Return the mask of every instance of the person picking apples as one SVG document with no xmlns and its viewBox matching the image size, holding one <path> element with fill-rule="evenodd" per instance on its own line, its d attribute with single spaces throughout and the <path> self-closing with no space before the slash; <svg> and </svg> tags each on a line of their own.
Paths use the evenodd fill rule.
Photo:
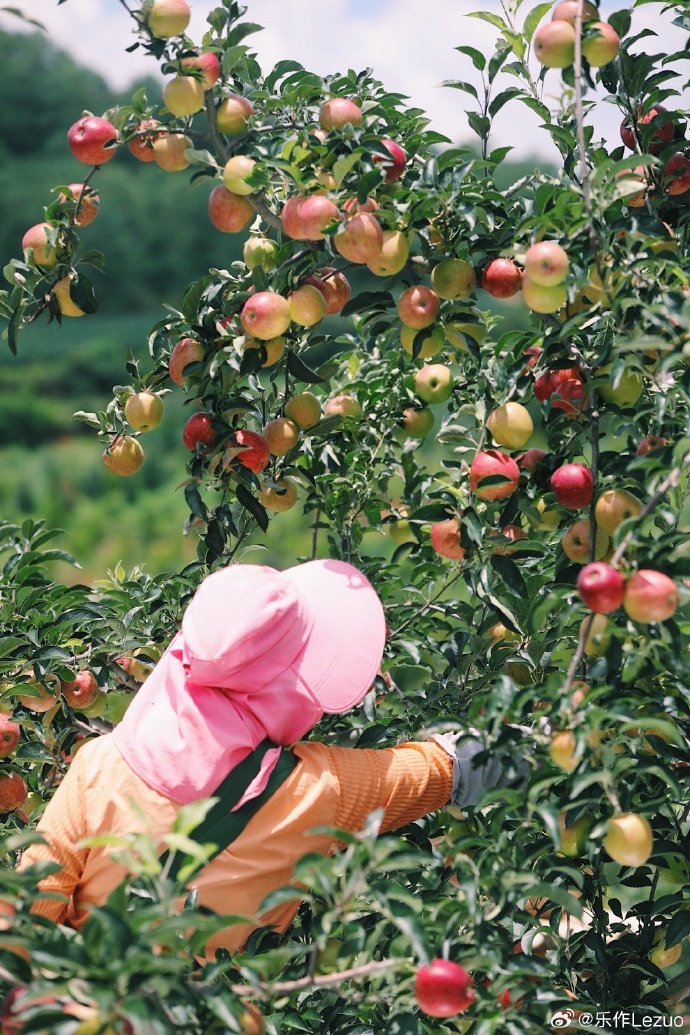
<svg viewBox="0 0 690 1035">
<path fill-rule="evenodd" d="M 217 913 L 250 916 L 256 921 L 227 927 L 206 943 L 209 958 L 220 948 L 240 949 L 256 926 L 269 925 L 283 933 L 298 910 L 298 897 L 261 913 L 260 904 L 270 892 L 293 881 L 294 864 L 308 852 L 331 854 L 339 845 L 325 827 L 360 831 L 370 811 L 382 809 L 381 831 L 394 830 L 448 804 L 463 809 L 477 805 L 486 790 L 525 777 L 502 753 L 476 760 L 486 749 L 477 731 L 460 731 L 383 749 L 345 748 L 303 739 L 325 715 L 346 712 L 361 702 L 379 672 L 387 633 L 383 607 L 372 585 L 356 567 L 338 560 L 314 560 L 281 572 L 267 566 L 235 564 L 214 572 L 201 583 L 183 616 L 181 628 L 113 731 L 89 741 L 80 749 L 37 827 L 46 842 L 28 847 L 19 863 L 22 869 L 41 862 L 57 863 L 60 869 L 39 881 L 40 890 L 55 897 L 38 898 L 33 910 L 44 917 L 79 928 L 127 874 L 106 844 L 84 842 L 105 833 L 126 834 L 142 829 L 162 840 L 171 829 L 179 807 L 213 795 L 220 828 L 212 840 L 220 850 L 189 883 L 198 890 L 199 904 Z"/>
</svg>

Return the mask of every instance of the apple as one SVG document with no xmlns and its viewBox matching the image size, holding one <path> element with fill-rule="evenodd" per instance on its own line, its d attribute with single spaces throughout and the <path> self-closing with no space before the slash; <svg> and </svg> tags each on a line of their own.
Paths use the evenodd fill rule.
<svg viewBox="0 0 690 1035">
<path fill-rule="evenodd" d="M 159 167 L 168 172 L 182 171 L 189 167 L 190 163 L 185 156 L 186 151 L 193 148 L 192 140 L 183 133 L 168 133 L 159 136 L 152 142 L 152 148 L 154 160 Z"/>
<path fill-rule="evenodd" d="M 571 561 L 583 565 L 588 563 L 589 559 L 590 535 L 590 519 L 581 519 L 568 528 L 562 537 L 562 547 L 565 554 Z M 609 551 L 610 541 L 608 534 L 598 523 L 596 527 L 595 539 L 594 560 L 600 560 Z"/>
<path fill-rule="evenodd" d="M 595 519 L 604 532 L 612 536 L 623 522 L 640 514 L 642 510 L 642 503 L 634 496 L 625 490 L 607 489 L 598 498 L 595 505 Z"/>
<path fill-rule="evenodd" d="M 19 773 L 13 772 L 4 772 L 0 774 L 0 813 L 7 813 L 19 809 L 25 802 L 28 796 L 28 789 L 25 782 Z"/>
<path fill-rule="evenodd" d="M 611 565 L 600 561 L 595 561 L 585 565 L 579 574 L 577 581 L 577 589 L 582 600 L 586 607 L 595 612 L 602 614 L 607 614 L 618 609 L 622 605 L 625 589 L 625 582 L 620 572 Z"/>
<path fill-rule="evenodd" d="M 587 466 L 580 464 L 566 464 L 558 468 L 551 477 L 550 484 L 559 503 L 567 509 L 579 510 L 588 505 L 591 501 L 594 489 L 594 485 L 591 471 Z"/>
<path fill-rule="evenodd" d="M 442 349 L 446 342 L 445 330 L 441 324 L 435 324 L 421 335 L 421 347 L 416 357 L 419 361 L 435 357 Z M 400 340 L 403 348 L 409 355 L 413 355 L 414 343 L 420 331 L 403 324 L 400 331 Z"/>
<path fill-rule="evenodd" d="M 441 958 L 433 958 L 429 964 L 422 965 L 417 972 L 414 984 L 415 997 L 420 1010 L 429 1016 L 442 1018 L 451 1017 L 468 1009 L 476 999 L 471 975 L 461 966 L 453 961 Z"/>
<path fill-rule="evenodd" d="M 516 632 L 510 629 L 501 622 L 498 622 L 491 625 L 487 631 L 487 635 L 493 644 L 515 642 L 519 641 L 520 635 Z"/>
<path fill-rule="evenodd" d="M 564 20 L 574 25 L 578 4 L 578 0 L 561 0 L 554 8 L 552 14 L 552 20 Z M 589 0 L 584 0 L 582 14 L 582 20 L 585 22 L 599 18 L 599 12 L 597 6 Z"/>
<path fill-rule="evenodd" d="M 534 35 L 532 42 L 534 55 L 541 64 L 548 68 L 564 68 L 570 66 L 574 62 L 575 42 L 575 28 L 568 20 L 558 19 L 540 27 Z"/>
<path fill-rule="evenodd" d="M 624 866 L 640 866 L 647 862 L 652 853 L 653 845 L 653 835 L 651 827 L 647 819 L 639 814 L 629 812 L 615 816 L 609 821 L 606 834 L 602 842 L 605 850 L 613 860 Z"/>
<path fill-rule="evenodd" d="M 587 815 L 582 815 L 568 825 L 565 812 L 560 812 L 559 817 L 559 826 L 560 838 L 558 851 L 562 855 L 572 858 L 580 857 L 584 854 L 585 846 L 594 821 Z"/>
<path fill-rule="evenodd" d="M 255 160 L 245 155 L 233 155 L 226 163 L 223 170 L 223 182 L 226 188 L 235 195 L 250 195 L 257 189 L 246 183 L 247 179 L 251 174 L 256 164 Z"/>
<path fill-rule="evenodd" d="M 93 673 L 87 669 L 77 673 L 74 680 L 63 684 L 63 691 L 64 697 L 69 707 L 80 711 L 91 706 L 100 692 L 98 683 Z"/>
<path fill-rule="evenodd" d="M 68 131 L 67 137 L 69 146 L 75 158 L 86 164 L 93 165 L 100 165 L 104 164 L 114 157 L 118 141 L 117 129 L 111 122 L 98 116 L 87 114 L 72 125 Z"/>
<path fill-rule="evenodd" d="M 49 222 L 42 222 L 34 225 L 27 230 L 22 238 L 22 251 L 32 253 L 28 261 L 32 261 L 37 265 L 47 268 L 55 266 L 58 261 L 57 247 L 49 242 L 48 233 L 54 229 Z"/>
<path fill-rule="evenodd" d="M 647 146 L 650 154 L 656 154 L 673 140 L 674 132 L 674 124 L 670 121 L 660 120 L 660 124 L 655 128 L 651 138 L 647 140 Z M 646 113 L 638 109 L 636 119 L 637 132 L 644 148 L 644 139 L 650 135 L 641 131 L 641 127 L 647 126 L 651 121 L 666 113 L 667 109 L 661 105 L 654 105 Z M 635 135 L 629 119 L 624 119 L 620 128 L 620 134 L 623 144 L 631 150 L 635 150 Z"/>
<path fill-rule="evenodd" d="M 589 622 L 589 629 L 584 644 L 584 651 L 586 655 L 597 658 L 605 655 L 611 640 L 611 630 L 609 621 L 605 615 L 595 614 L 582 620 L 579 632 L 583 635 L 584 627 Z"/>
<path fill-rule="evenodd" d="M 451 258 L 443 261 L 433 268 L 431 275 L 432 286 L 439 298 L 446 300 L 468 299 L 476 288 L 476 274 L 473 266 L 464 260 Z"/>
<path fill-rule="evenodd" d="M 422 285 L 406 288 L 401 294 L 397 303 L 397 309 L 398 315 L 403 324 L 417 330 L 424 329 L 430 326 L 436 319 L 440 310 L 440 300 L 435 291 Z"/>
<path fill-rule="evenodd" d="M 499 529 L 495 530 L 490 533 L 493 536 L 500 536 L 508 540 L 513 543 L 528 538 L 523 529 L 513 524 L 508 524 Z M 492 549 L 494 554 L 502 556 L 508 555 L 514 552 L 514 548 L 507 546 L 497 546 Z"/>
<path fill-rule="evenodd" d="M 576 739 L 572 731 L 568 730 L 562 730 L 552 733 L 549 748 L 549 754 L 552 761 L 557 767 L 568 773 L 573 772 L 580 760 L 576 753 Z"/>
<path fill-rule="evenodd" d="M 204 348 L 198 340 L 186 336 L 178 341 L 171 352 L 168 361 L 168 373 L 172 381 L 182 387 L 185 383 L 184 369 L 189 365 L 200 361 L 205 357 Z"/>
<path fill-rule="evenodd" d="M 520 290 L 522 282 L 522 273 L 520 269 L 511 259 L 499 257 L 490 261 L 484 269 L 481 278 L 481 286 L 484 290 L 495 298 L 506 299 L 513 296 Z"/>
<path fill-rule="evenodd" d="M 375 198 L 369 196 L 364 202 L 360 202 L 357 197 L 349 197 L 343 204 L 343 210 L 349 216 L 353 216 L 359 213 L 373 213 L 379 209 L 379 205 Z"/>
<path fill-rule="evenodd" d="M 99 194 L 92 186 L 82 183 L 72 183 L 67 186 L 68 193 L 60 192 L 58 196 L 60 202 L 68 203 L 73 225 L 83 228 L 93 222 L 99 212 L 100 200 Z"/>
<path fill-rule="evenodd" d="M 257 341 L 249 338 L 245 338 L 244 351 L 255 349 L 264 348 L 267 356 L 262 364 L 263 369 L 272 366 L 280 360 L 284 354 L 286 346 L 286 338 L 280 336 L 264 341 Z"/>
<path fill-rule="evenodd" d="M 202 74 L 200 81 L 203 88 L 206 91 L 212 88 L 221 75 L 221 66 L 219 58 L 217 54 L 211 51 L 205 51 L 200 54 L 186 57 L 182 59 L 180 63 L 182 68 L 187 68 L 200 70 Z"/>
<path fill-rule="evenodd" d="M 507 660 L 503 666 L 503 672 L 519 686 L 528 686 L 532 684 L 533 680 L 532 672 L 530 668 L 526 663 L 514 660 Z"/>
<path fill-rule="evenodd" d="M 18 724 L 12 721 L 5 714 L 0 714 L 0 759 L 6 758 L 15 751 L 20 737 L 20 728 Z"/>
<path fill-rule="evenodd" d="M 284 409 L 285 416 L 296 425 L 299 429 L 306 430 L 316 426 L 321 419 L 321 402 L 313 393 L 304 392 L 294 396 L 285 404 Z"/>
<path fill-rule="evenodd" d="M 413 379 L 415 393 L 424 403 L 439 404 L 448 400 L 452 393 L 454 380 L 450 368 L 442 364 L 426 364 L 416 372 Z"/>
<path fill-rule="evenodd" d="M 210 193 L 208 203 L 209 218 L 214 226 L 219 230 L 226 233 L 236 233 L 244 230 L 256 215 L 254 208 L 246 198 L 231 192 L 223 185 L 217 185 Z"/>
<path fill-rule="evenodd" d="M 481 499 L 489 501 L 502 500 L 513 494 L 518 487 L 519 477 L 519 468 L 514 460 L 502 452 L 496 450 L 478 451 L 470 465 L 469 480 L 471 491 Z M 484 479 L 493 478 L 500 475 L 502 482 L 482 485 Z"/>
<path fill-rule="evenodd" d="M 470 351 L 470 342 L 478 345 L 483 343 L 487 334 L 487 328 L 485 324 L 472 319 L 455 320 L 445 323 L 444 327 L 448 341 L 456 350 Z"/>
<path fill-rule="evenodd" d="M 560 391 L 560 387 L 565 383 L 572 380 L 582 382 L 581 372 L 578 367 L 573 367 L 569 368 L 564 368 L 548 370 L 535 379 L 534 390 L 535 397 L 541 402 L 547 401 L 556 393 Z"/>
<path fill-rule="evenodd" d="M 151 33 L 156 38 L 165 39 L 179 35 L 184 32 L 188 25 L 191 15 L 189 3 L 185 0 L 154 0 L 148 15 L 148 26 Z"/>
<path fill-rule="evenodd" d="M 374 215 L 368 212 L 360 211 L 349 219 L 338 229 L 333 238 L 333 244 L 337 252 L 348 261 L 357 264 L 365 264 L 377 260 L 381 253 L 384 241 L 384 234 L 380 224 Z"/>
<path fill-rule="evenodd" d="M 396 518 L 388 522 L 385 526 L 390 537 L 398 546 L 409 542 L 417 542 L 417 538 L 409 521 L 405 518 Z"/>
<path fill-rule="evenodd" d="M 264 1035 L 265 1029 L 264 1019 L 262 1014 L 258 1007 L 253 1003 L 244 1003 L 245 1008 L 239 1018 L 240 1031 L 240 1035 Z"/>
<path fill-rule="evenodd" d="M 619 187 L 620 194 L 629 208 L 643 208 L 646 202 L 648 183 L 645 166 L 636 166 L 634 170 L 622 170 L 614 175 Z"/>
<path fill-rule="evenodd" d="M 278 246 L 276 242 L 265 237 L 252 236 L 247 239 L 243 248 L 243 259 L 249 270 L 260 269 L 267 273 L 275 268 Z"/>
<path fill-rule="evenodd" d="M 124 416 L 134 431 L 143 432 L 153 430 L 160 425 L 163 415 L 163 402 L 159 395 L 147 391 L 143 391 L 128 396 L 124 408 Z"/>
<path fill-rule="evenodd" d="M 668 194 L 675 196 L 686 193 L 690 188 L 690 159 L 680 153 L 676 153 L 667 160 L 662 170 L 662 185 Z"/>
<path fill-rule="evenodd" d="M 443 521 L 432 523 L 430 531 L 431 544 L 436 553 L 444 557 L 455 560 L 462 560 L 466 554 L 460 543 L 460 522 L 456 517 Z"/>
<path fill-rule="evenodd" d="M 346 417 L 362 418 L 362 410 L 360 404 L 352 395 L 346 393 L 342 393 L 328 399 L 325 404 L 324 411 L 327 416 L 338 415 Z"/>
<path fill-rule="evenodd" d="M 286 417 L 281 417 L 268 422 L 262 430 L 262 436 L 268 447 L 271 454 L 275 456 L 284 456 L 294 448 L 299 438 L 299 430 L 297 425 L 291 420 Z"/>
<path fill-rule="evenodd" d="M 602 21 L 594 21 L 588 23 L 582 39 L 582 53 L 591 66 L 598 67 L 605 66 L 615 59 L 619 51 L 620 43 L 620 38 L 611 25 Z"/>
<path fill-rule="evenodd" d="M 654 935 L 653 948 L 649 955 L 649 961 L 662 970 L 675 965 L 681 957 L 683 945 L 681 941 L 669 948 L 665 948 L 667 933 L 664 928 L 658 928 Z"/>
<path fill-rule="evenodd" d="M 103 464 L 114 474 L 124 477 L 129 476 L 137 472 L 144 462 L 144 451 L 138 439 L 128 435 L 121 434 L 103 451 L 102 458 Z"/>
<path fill-rule="evenodd" d="M 635 456 L 644 456 L 651 452 L 659 449 L 669 444 L 669 440 L 659 436 L 653 435 L 643 437 L 638 444 Z"/>
<path fill-rule="evenodd" d="M 597 389 L 602 399 L 608 403 L 612 403 L 621 408 L 632 406 L 638 401 L 642 392 L 643 383 L 641 374 L 634 370 L 624 369 L 621 374 L 616 385 L 610 380 L 599 385 Z M 595 370 L 595 377 L 609 377 L 613 364 L 609 363 Z"/>
<path fill-rule="evenodd" d="M 393 182 L 401 178 L 405 171 L 407 160 L 407 155 L 403 148 L 395 141 L 389 138 L 382 138 L 380 142 L 390 156 L 388 159 L 379 153 L 372 154 L 372 162 L 375 164 L 383 164 L 385 171 L 384 181 L 387 183 Z"/>
<path fill-rule="evenodd" d="M 332 98 L 322 104 L 319 116 L 319 122 L 322 129 L 328 132 L 334 129 L 342 129 L 348 124 L 354 127 L 362 126 L 363 116 L 360 106 L 351 100 L 344 98 Z"/>
<path fill-rule="evenodd" d="M 434 426 L 434 416 L 431 410 L 426 407 L 419 408 L 408 407 L 403 411 L 402 426 L 407 436 L 412 438 L 421 439 L 430 433 Z"/>
<path fill-rule="evenodd" d="M 327 307 L 325 297 L 314 285 L 304 283 L 287 297 L 290 319 L 300 326 L 309 327 L 313 326 L 327 315 Z"/>
<path fill-rule="evenodd" d="M 530 526 L 539 531 L 552 531 L 556 529 L 560 522 L 560 514 L 558 510 L 554 509 L 548 509 L 545 500 L 541 498 L 536 500 L 534 506 L 539 516 L 536 520 L 532 516 L 527 515 Z"/>
<path fill-rule="evenodd" d="M 287 476 L 275 481 L 275 488 L 267 487 L 259 491 L 258 496 L 259 501 L 265 509 L 276 512 L 283 512 L 292 508 L 296 503 L 298 492 L 298 485 L 294 480 Z"/>
<path fill-rule="evenodd" d="M 291 320 L 288 301 L 276 292 L 262 291 L 254 294 L 246 301 L 241 313 L 241 320 L 243 328 L 249 335 L 264 341 L 281 336 L 287 329 Z"/>
<path fill-rule="evenodd" d="M 218 130 L 227 135 L 239 135 L 244 133 L 248 121 L 253 113 L 253 104 L 245 97 L 231 92 L 226 98 L 221 101 L 216 111 L 216 119 Z"/>
<path fill-rule="evenodd" d="M 85 315 L 84 311 L 72 300 L 70 289 L 70 283 L 75 278 L 75 273 L 71 273 L 55 284 L 52 292 L 62 316 L 72 318 L 78 318 Z"/>
<path fill-rule="evenodd" d="M 487 420 L 487 427 L 495 443 L 513 449 L 522 447 L 532 435 L 534 430 L 532 420 L 528 410 L 520 403 L 509 401 L 491 412 Z"/>
<path fill-rule="evenodd" d="M 200 80 L 188 75 L 177 75 L 166 83 L 163 90 L 163 102 L 172 115 L 179 117 L 189 116 L 201 110 L 204 106 L 204 89 Z"/>
<path fill-rule="evenodd" d="M 565 284 L 559 284 L 549 287 L 543 286 L 535 282 L 525 273 L 522 279 L 522 292 L 525 303 L 532 311 L 541 314 L 550 314 L 559 311 L 565 304 L 567 300 L 567 290 Z M 561 24 L 566 25 L 564 21 L 547 24 L 557 25 Z"/>
<path fill-rule="evenodd" d="M 62 682 L 55 673 L 45 673 L 40 682 L 35 678 L 32 669 L 23 674 L 28 675 L 30 679 L 27 685 L 33 693 L 21 695 L 17 698 L 23 706 L 29 710 L 40 714 L 49 711 L 61 697 L 62 691 Z"/>
<path fill-rule="evenodd" d="M 153 149 L 153 143 L 160 136 L 157 130 L 161 128 L 160 122 L 152 118 L 141 120 L 136 129 L 135 134 L 127 140 L 127 146 L 132 155 L 139 160 L 146 163 L 155 162 L 155 155 Z"/>
<path fill-rule="evenodd" d="M 289 198 L 284 204 L 281 215 L 282 228 L 285 234 L 295 240 L 307 240 L 312 241 L 325 239 L 324 228 L 338 219 L 339 214 L 336 206 L 331 200 L 320 194 L 306 195 Z"/>
<path fill-rule="evenodd" d="M 639 569 L 627 580 L 623 605 L 626 612 L 631 619 L 645 624 L 665 621 L 675 613 L 679 602 L 678 588 L 673 580 L 661 572 L 651 569 Z"/>
<path fill-rule="evenodd" d="M 325 267 L 306 278 L 305 283 L 311 284 L 321 292 L 326 302 L 326 311 L 329 316 L 341 311 L 351 297 L 351 287 L 345 275 L 333 267 Z"/>
<path fill-rule="evenodd" d="M 368 268 L 374 275 L 384 277 L 392 276 L 400 272 L 406 266 L 409 255 L 409 244 L 405 235 L 399 231 L 385 230 L 383 234 L 383 242 L 380 252 L 376 257 L 369 260 L 366 264 Z"/>
<path fill-rule="evenodd" d="M 528 472 L 533 473 L 544 458 L 547 455 L 545 451 L 536 447 L 527 450 L 517 458 L 517 462 L 520 469 Z"/>
<path fill-rule="evenodd" d="M 216 439 L 216 433 L 213 427 L 212 417 L 209 413 L 203 412 L 199 412 L 193 414 L 187 421 L 183 430 L 182 439 L 185 446 L 189 451 L 194 451 L 199 445 L 204 446 L 212 445 Z"/>
<path fill-rule="evenodd" d="M 557 242 L 548 240 L 538 242 L 530 247 L 525 254 L 524 265 L 524 273 L 534 284 L 546 287 L 552 287 L 562 283 L 567 275 L 569 267 L 569 261 L 567 253 Z"/>
<path fill-rule="evenodd" d="M 236 451 L 235 447 L 230 447 L 224 456 L 223 465 L 226 469 L 235 461 L 255 473 L 259 473 L 263 471 L 270 461 L 270 453 L 268 445 L 262 435 L 247 429 L 237 429 L 235 433 L 236 446 L 243 447 L 240 451 Z"/>
</svg>

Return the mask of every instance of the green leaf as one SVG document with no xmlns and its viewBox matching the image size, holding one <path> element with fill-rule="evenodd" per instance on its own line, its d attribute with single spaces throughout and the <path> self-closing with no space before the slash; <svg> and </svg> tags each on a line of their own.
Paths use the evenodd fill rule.
<svg viewBox="0 0 690 1035">
<path fill-rule="evenodd" d="M 551 10 L 553 5 L 549 2 L 539 4 L 530 12 L 525 20 L 523 31 L 525 37 L 529 44 L 539 23 L 546 13 Z"/>
<path fill-rule="evenodd" d="M 482 71 L 486 65 L 486 58 L 480 51 L 470 46 L 457 46 L 455 49 L 459 52 L 469 57 L 477 70 Z"/>
<path fill-rule="evenodd" d="M 260 528 L 265 532 L 267 530 L 269 522 L 268 516 L 266 511 L 256 498 L 239 482 L 236 489 L 238 501 L 255 519 Z"/>
<path fill-rule="evenodd" d="M 528 595 L 528 590 L 521 572 L 516 563 L 509 556 L 494 554 L 491 559 L 491 564 L 493 568 L 506 584 L 519 596 L 526 598 Z"/>
<path fill-rule="evenodd" d="M 509 28 L 508 27 L 507 23 L 499 16 L 490 12 L 482 11 L 478 11 L 474 12 L 470 12 L 465 16 L 479 19 L 488 23 L 502 31 Z"/>
<path fill-rule="evenodd" d="M 681 910 L 674 915 L 670 921 L 666 933 L 665 948 L 671 948 L 684 940 L 690 933 L 690 910 Z"/>
<path fill-rule="evenodd" d="M 315 371 L 305 364 L 299 357 L 299 356 L 290 350 L 287 351 L 287 368 L 292 375 L 299 380 L 311 384 L 323 383 L 324 379 Z"/>
</svg>

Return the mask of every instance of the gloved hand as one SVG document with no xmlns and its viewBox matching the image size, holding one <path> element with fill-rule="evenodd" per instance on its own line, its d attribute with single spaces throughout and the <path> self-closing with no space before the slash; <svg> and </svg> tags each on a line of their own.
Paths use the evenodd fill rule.
<svg viewBox="0 0 690 1035">
<path fill-rule="evenodd" d="M 474 763 L 476 756 L 487 750 L 486 744 L 482 741 L 480 732 L 471 728 L 457 733 L 435 734 L 430 738 L 440 745 L 454 760 L 453 781 L 450 804 L 459 809 L 476 806 L 487 790 L 510 785 L 520 787 L 525 785 L 530 771 L 529 765 L 524 759 L 514 760 L 512 768 L 515 772 L 509 774 L 511 759 L 504 751 L 496 749 L 488 760 L 482 763 Z M 526 727 L 517 726 L 525 732 L 532 732 Z"/>
</svg>

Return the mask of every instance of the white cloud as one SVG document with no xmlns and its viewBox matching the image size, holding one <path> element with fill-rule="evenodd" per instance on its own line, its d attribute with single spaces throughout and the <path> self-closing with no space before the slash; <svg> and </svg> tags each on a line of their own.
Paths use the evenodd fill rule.
<svg viewBox="0 0 690 1035">
<path fill-rule="evenodd" d="M 247 17 L 267 27 L 251 39 L 264 69 L 289 56 L 320 74 L 351 68 L 371 67 L 390 90 L 408 95 L 411 105 L 427 110 L 434 127 L 451 138 L 465 142 L 472 140 L 465 113 L 470 98 L 458 91 L 437 88 L 442 79 L 470 79 L 475 74 L 468 60 L 453 49 L 457 44 L 469 44 L 488 54 L 492 52 L 496 30 L 468 15 L 475 6 L 470 0 L 425 0 L 421 15 L 419 0 L 329 0 L 328 4 L 305 0 L 247 0 Z M 124 48 L 132 42 L 131 22 L 118 0 L 68 0 L 63 5 L 46 7 L 37 16 L 44 22 L 54 43 L 70 52 L 77 60 L 101 73 L 114 87 L 123 88 L 138 74 L 156 74 L 156 63 L 139 52 L 127 55 Z M 554 157 L 553 148 L 534 115 L 520 103 L 513 100 L 497 116 L 492 141 L 494 146 L 512 144 L 518 157 L 536 153 Z M 665 52 L 685 46 L 686 34 L 672 27 L 660 4 L 651 4 L 636 10 L 632 32 L 648 26 L 658 32 L 658 39 L 638 45 Z M 597 134 L 615 145 L 620 115 L 614 106 L 600 103 L 593 118 Z M 192 0 L 193 18 L 189 33 L 198 40 L 204 31 L 206 13 L 216 5 L 212 0 Z M 546 96 L 560 92 L 560 73 L 549 71 L 546 82 Z M 21 23 L 7 15 L 0 15 L 0 27 L 17 29 Z M 13 0 L 19 6 L 34 14 L 33 0 Z M 516 85 L 512 77 L 503 85 Z"/>
</svg>

